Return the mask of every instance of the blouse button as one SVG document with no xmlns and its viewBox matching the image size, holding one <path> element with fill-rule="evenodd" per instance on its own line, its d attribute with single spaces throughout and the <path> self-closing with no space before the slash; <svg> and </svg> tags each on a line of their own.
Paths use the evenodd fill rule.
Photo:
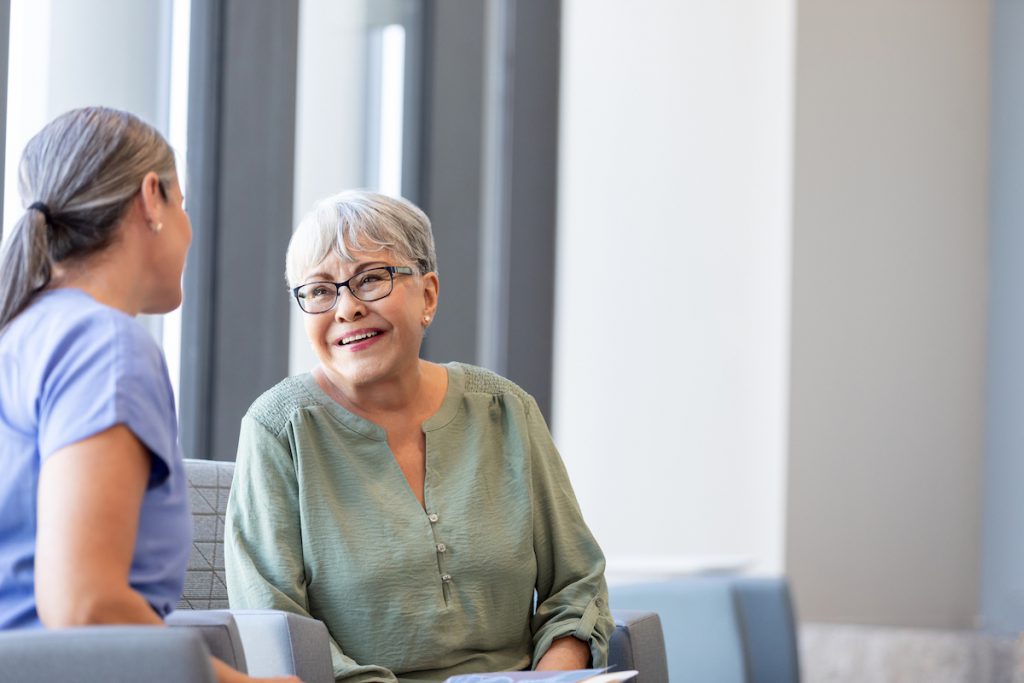
<svg viewBox="0 0 1024 683">
<path fill-rule="evenodd" d="M 443 582 L 449 582 L 452 580 L 452 576 L 449 574 L 442 574 L 441 578 Z"/>
<path fill-rule="evenodd" d="M 437 543 L 436 548 L 439 553 L 443 553 L 446 552 L 447 548 L 445 544 L 443 543 Z"/>
<path fill-rule="evenodd" d="M 436 513 L 430 513 L 428 516 L 429 521 L 432 523 L 437 523 L 439 519 L 439 515 Z"/>
</svg>

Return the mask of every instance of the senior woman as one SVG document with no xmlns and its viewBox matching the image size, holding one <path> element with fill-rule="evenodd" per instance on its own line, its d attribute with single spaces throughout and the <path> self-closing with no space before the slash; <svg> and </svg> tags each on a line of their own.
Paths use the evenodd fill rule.
<svg viewBox="0 0 1024 683">
<path fill-rule="evenodd" d="M 347 681 L 439 680 L 455 674 L 533 668 L 547 670 L 605 666 L 613 624 L 607 604 L 603 554 L 583 521 L 566 472 L 535 401 L 514 383 L 481 368 L 457 363 L 439 365 L 419 358 L 422 340 L 438 306 L 439 283 L 429 218 L 409 201 L 356 190 L 325 199 L 298 224 L 287 253 L 287 276 L 319 364 L 311 373 L 288 378 L 258 398 L 243 418 L 225 537 L 228 592 L 232 607 L 282 609 L 323 620 L 330 633 L 335 677 Z"/>
</svg>

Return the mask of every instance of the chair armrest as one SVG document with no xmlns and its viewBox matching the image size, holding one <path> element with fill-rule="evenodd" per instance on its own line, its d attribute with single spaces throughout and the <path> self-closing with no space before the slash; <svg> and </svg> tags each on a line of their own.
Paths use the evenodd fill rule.
<svg viewBox="0 0 1024 683">
<path fill-rule="evenodd" d="M 296 675 L 305 683 L 335 683 L 327 628 L 321 621 L 280 610 L 230 610 L 236 621 L 245 649 L 250 674 L 254 676 Z"/>
<path fill-rule="evenodd" d="M 212 655 L 242 673 L 247 673 L 247 659 L 238 626 L 232 614 L 227 610 L 175 610 L 164 620 L 169 627 L 191 630 L 200 635 Z"/>
<path fill-rule="evenodd" d="M 40 681 L 74 681 L 78 683 L 109 683 L 113 681 L 145 681 L 149 683 L 215 683 L 208 650 L 199 634 L 183 629 L 177 630 L 148 626 L 91 626 L 70 629 L 13 631 L 0 633 L 0 677 L 6 683 L 36 683 Z"/>
<path fill-rule="evenodd" d="M 609 653 L 609 665 L 616 670 L 638 670 L 637 683 L 668 683 L 668 671 L 664 640 L 659 616 L 653 612 L 612 609 L 612 614 L 616 627 L 610 642 Z"/>
</svg>

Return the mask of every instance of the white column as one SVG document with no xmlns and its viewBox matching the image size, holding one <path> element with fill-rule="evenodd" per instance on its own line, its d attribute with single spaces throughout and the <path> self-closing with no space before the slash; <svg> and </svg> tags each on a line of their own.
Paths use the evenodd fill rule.
<svg viewBox="0 0 1024 683">
<path fill-rule="evenodd" d="M 792 98 L 793 0 L 746 0 L 625 3 L 618 0 L 566 0 L 564 5 L 560 199 L 556 325 L 554 430 L 587 518 L 609 558 L 609 578 L 677 571 L 698 565 L 743 562 L 755 570 L 781 571 L 784 551 Z"/>
</svg>

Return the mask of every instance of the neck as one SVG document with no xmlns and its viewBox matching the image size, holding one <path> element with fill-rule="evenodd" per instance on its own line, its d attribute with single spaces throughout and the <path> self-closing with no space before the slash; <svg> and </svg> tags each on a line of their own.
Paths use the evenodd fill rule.
<svg viewBox="0 0 1024 683">
<path fill-rule="evenodd" d="M 119 245 L 114 244 L 101 252 L 81 261 L 55 265 L 49 288 L 74 288 L 82 290 L 98 302 L 134 316 L 140 314 L 141 304 L 138 295 L 138 279 L 136 269 L 129 259 L 119 257 Z"/>
<path fill-rule="evenodd" d="M 417 358 L 413 367 L 392 378 L 365 385 L 346 384 L 343 379 L 322 364 L 314 370 L 314 378 L 330 397 L 352 412 L 378 423 L 381 416 L 389 416 L 417 414 L 436 410 L 434 393 L 431 389 L 438 370 L 444 372 L 443 368 Z"/>
</svg>

